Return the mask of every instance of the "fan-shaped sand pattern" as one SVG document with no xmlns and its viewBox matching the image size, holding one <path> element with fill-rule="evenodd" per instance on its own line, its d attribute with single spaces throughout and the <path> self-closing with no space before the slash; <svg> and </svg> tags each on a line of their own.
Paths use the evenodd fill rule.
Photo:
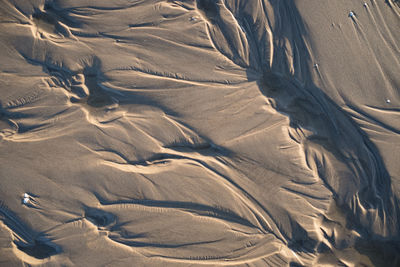
<svg viewBox="0 0 400 267">
<path fill-rule="evenodd" d="M 85 215 L 105 232 L 110 240 L 131 248 L 148 257 L 159 257 L 173 262 L 194 263 L 215 264 L 224 263 L 228 265 L 249 262 L 275 254 L 279 251 L 281 244 L 274 241 L 273 235 L 262 231 L 244 219 L 228 211 L 224 211 L 217 208 L 191 203 L 145 200 L 133 200 L 114 203 L 104 203 L 101 210 L 96 210 L 96 215 L 90 214 Z M 110 225 L 111 220 L 103 218 L 109 218 L 114 215 L 118 218 L 116 222 Z M 187 228 L 189 222 L 193 227 Z M 152 224 L 146 223 L 152 220 Z M 264 247 L 268 244 L 269 248 Z"/>
</svg>

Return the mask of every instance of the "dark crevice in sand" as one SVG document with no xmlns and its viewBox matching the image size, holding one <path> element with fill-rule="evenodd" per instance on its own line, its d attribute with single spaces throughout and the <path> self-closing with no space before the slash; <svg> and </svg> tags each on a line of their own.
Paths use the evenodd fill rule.
<svg viewBox="0 0 400 267">
<path fill-rule="evenodd" d="M 310 238 L 309 234 L 306 229 L 293 219 L 290 220 L 291 227 L 293 230 L 292 235 L 288 242 L 288 246 L 292 251 L 296 252 L 315 253 L 316 248 L 318 244 L 318 241 L 311 238 Z"/>
<path fill-rule="evenodd" d="M 10 210 L 0 201 L 0 219 L 13 235 L 13 241 L 17 249 L 28 255 L 37 259 L 44 259 L 61 252 L 61 248 L 47 238 L 45 233 L 41 232 L 37 232 L 28 226 L 16 215 Z"/>
<path fill-rule="evenodd" d="M 94 208 L 86 207 L 85 209 L 85 213 L 84 217 L 86 218 L 99 227 L 105 227 L 110 225 L 111 224 L 116 222 L 116 216 L 111 213 L 104 211 L 103 210 Z"/>
<path fill-rule="evenodd" d="M 57 39 L 71 38 L 76 40 L 72 34 L 70 28 L 79 27 L 82 25 L 77 22 L 69 16 L 66 12 L 62 12 L 56 8 L 53 4 L 45 3 L 42 8 L 36 8 L 30 18 L 31 18 L 32 23 L 36 29 L 36 34 L 40 34 L 41 39 L 46 39 L 57 42 Z"/>
<path fill-rule="evenodd" d="M 59 8 L 55 2 L 55 1 L 47 1 L 44 5 L 42 10 L 37 10 L 35 14 L 32 16 L 37 16 L 42 17 L 45 21 L 54 25 L 55 25 L 59 22 L 60 22 L 71 27 L 78 27 L 78 28 L 82 26 L 81 22 L 78 21 L 69 15 L 70 12 L 66 10 Z"/>
<path fill-rule="evenodd" d="M 221 1 L 209 0 L 197 0 L 197 6 L 196 6 L 198 9 L 207 20 L 209 22 L 213 24 L 217 23 L 218 19 L 219 21 L 220 9 Z"/>
<path fill-rule="evenodd" d="M 166 163 L 172 160 L 187 159 L 189 159 L 187 157 L 179 155 L 166 153 L 158 153 L 145 160 L 133 161 L 128 161 L 127 164 L 134 166 L 149 166 L 161 164 L 161 165 Z"/>
<path fill-rule="evenodd" d="M 31 256 L 38 259 L 44 259 L 56 254 L 60 252 L 58 248 L 51 244 L 47 241 L 36 240 L 32 243 L 30 244 L 24 243 L 26 242 L 14 241 L 15 245 L 16 244 L 17 248 L 30 256 Z"/>
<path fill-rule="evenodd" d="M 58 71 L 48 66 L 47 67 L 49 74 L 56 78 L 56 83 L 58 80 L 58 85 L 64 87 L 75 95 L 70 98 L 72 103 L 79 103 L 84 106 L 87 106 L 88 110 L 92 108 L 96 109 L 97 108 L 111 107 L 118 104 L 118 100 L 113 97 L 114 93 L 110 90 L 106 90 L 101 87 L 102 78 L 101 69 L 101 64 L 98 58 L 94 57 L 90 65 L 85 66 L 81 71 L 74 72 L 70 71 L 66 72 Z"/>
<path fill-rule="evenodd" d="M 367 255 L 370 259 L 374 266 L 378 266 L 382 267 L 393 266 L 393 267 L 400 266 L 400 244 L 398 241 L 388 240 L 390 241 L 380 240 L 372 240 L 358 239 L 355 244 L 355 248 L 360 254 Z"/>
<path fill-rule="evenodd" d="M 174 143 L 163 146 L 165 147 L 163 148 L 172 149 L 179 152 L 186 152 L 193 151 L 202 152 L 206 153 L 203 155 L 214 155 L 219 152 L 222 152 L 222 149 L 220 147 L 216 147 L 215 145 L 205 142 L 206 143 L 200 143 L 180 142 L 174 142 Z"/>
<path fill-rule="evenodd" d="M 60 34 L 64 36 L 68 35 L 67 34 L 64 29 L 60 26 L 57 19 L 45 12 L 38 11 L 32 15 L 33 21 L 36 26 L 38 30 L 38 31 L 43 32 L 50 34 L 54 33 L 56 34 Z"/>
</svg>

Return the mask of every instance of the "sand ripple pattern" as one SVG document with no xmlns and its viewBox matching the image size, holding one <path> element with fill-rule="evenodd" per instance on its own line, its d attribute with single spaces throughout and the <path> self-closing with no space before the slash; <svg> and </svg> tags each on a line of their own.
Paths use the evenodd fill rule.
<svg viewBox="0 0 400 267">
<path fill-rule="evenodd" d="M 246 266 L 301 266 L 369 264 L 384 261 L 400 263 L 399 202 L 381 152 L 358 122 L 366 119 L 391 134 L 399 135 L 397 127 L 373 118 L 353 105 L 341 106 L 315 82 L 317 76 L 324 87 L 330 83 L 313 63 L 314 54 L 312 39 L 294 1 L 254 0 L 208 0 L 88 1 L 55 1 L 27 4 L 6 1 L 1 10 L 1 45 L 7 48 L 5 56 L 11 66 L 2 66 L 3 88 L 15 82 L 15 90 L 6 90 L 0 101 L 0 156 L 4 190 L 0 210 L 0 247 L 14 251 L 9 261 L 36 264 L 79 265 L 83 262 L 127 266 L 133 262 L 151 266 L 223 265 Z M 32 191 L 32 203 L 25 205 L 9 201 L 18 192 Z M 367 39 L 358 18 L 348 18 L 360 38 Z M 368 106 L 368 109 L 398 116 L 399 109 Z M 391 48 L 397 49 L 389 28 L 388 35 L 380 35 Z M 398 13 L 398 4 L 390 0 L 386 7 Z"/>
</svg>

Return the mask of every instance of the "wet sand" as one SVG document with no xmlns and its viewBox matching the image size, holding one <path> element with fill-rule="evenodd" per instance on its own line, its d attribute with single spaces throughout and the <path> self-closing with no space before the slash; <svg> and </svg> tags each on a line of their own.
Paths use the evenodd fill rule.
<svg viewBox="0 0 400 267">
<path fill-rule="evenodd" d="M 400 6 L 398 1 L 337 1 L 333 2 L 257 0 L 98 0 L 11 1 L 3 0 L 0 11 L 0 266 L 392 266 L 400 266 L 400 167 L 398 163 L 400 156 Z"/>
</svg>

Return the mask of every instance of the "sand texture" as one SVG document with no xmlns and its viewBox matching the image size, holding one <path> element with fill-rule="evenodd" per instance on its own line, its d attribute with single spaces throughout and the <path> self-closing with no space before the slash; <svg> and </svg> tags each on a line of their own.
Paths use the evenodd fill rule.
<svg viewBox="0 0 400 267">
<path fill-rule="evenodd" d="M 0 0 L 0 266 L 291 266 L 400 266 L 400 2 L 393 0 L 307 0 Z"/>
</svg>

